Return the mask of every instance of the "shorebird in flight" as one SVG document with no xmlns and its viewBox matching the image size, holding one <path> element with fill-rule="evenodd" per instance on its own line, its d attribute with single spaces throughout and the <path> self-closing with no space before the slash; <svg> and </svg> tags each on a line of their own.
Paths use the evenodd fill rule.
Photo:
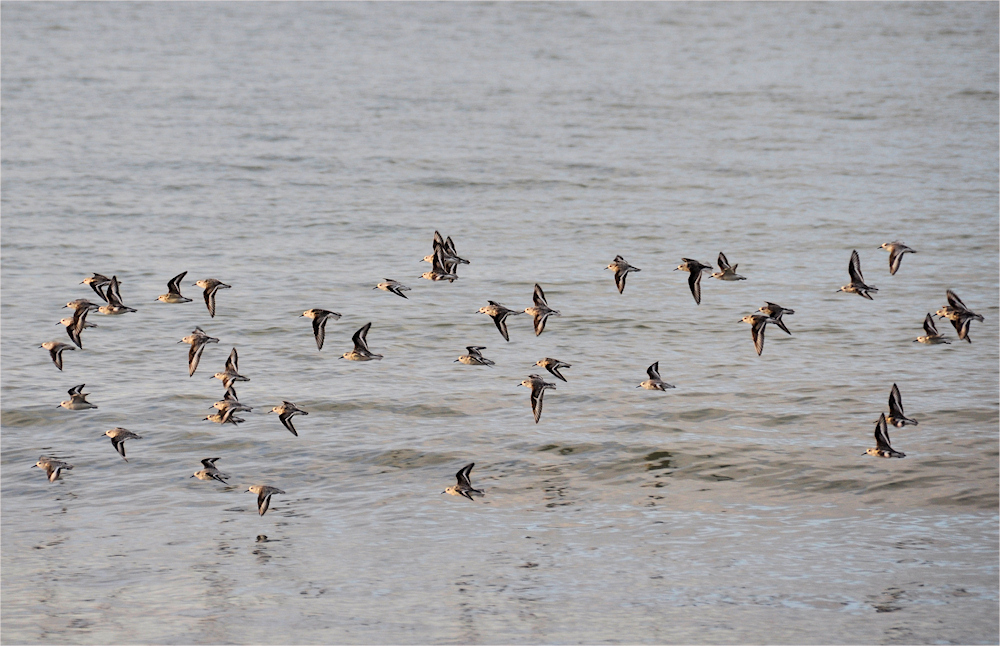
<svg viewBox="0 0 1000 646">
<path fill-rule="evenodd" d="M 876 287 L 865 284 L 862 273 L 859 253 L 855 249 L 852 253 L 848 269 L 851 280 L 850 284 L 843 286 L 837 291 L 857 294 L 869 300 L 873 300 L 869 292 L 879 292 Z"/>
<path fill-rule="evenodd" d="M 542 377 L 536 374 L 532 374 L 518 385 L 526 387 L 531 389 L 530 401 L 536 425 L 539 422 L 542 411 L 544 391 L 550 388 L 554 390 L 557 387 L 552 383 L 545 382 Z"/>
<path fill-rule="evenodd" d="M 665 382 L 661 379 L 658 369 L 658 361 L 650 365 L 647 370 L 648 379 L 640 383 L 637 387 L 649 390 L 656 390 L 663 391 L 671 388 L 675 388 L 675 386 Z"/>
<path fill-rule="evenodd" d="M 285 492 L 275 487 L 264 485 L 251 485 L 247 491 L 253 493 L 258 494 L 258 502 L 257 500 L 259 515 L 262 516 L 268 510 L 271 497 L 274 494 L 285 494 Z"/>
<path fill-rule="evenodd" d="M 61 402 L 58 407 L 65 408 L 69 410 L 78 410 L 95 409 L 99 407 L 85 400 L 89 393 L 83 393 L 82 391 L 86 384 L 80 384 L 73 387 L 67 391 L 71 399 Z"/>
<path fill-rule="evenodd" d="M 198 280 L 193 286 L 204 288 L 203 296 L 206 306 L 212 318 L 214 318 L 216 310 L 216 303 L 215 298 L 217 290 L 221 288 L 231 288 L 231 286 L 213 278 Z"/>
<path fill-rule="evenodd" d="M 623 293 L 625 286 L 628 273 L 641 271 L 640 269 L 632 266 L 619 255 L 616 255 L 615 259 L 604 269 L 615 269 L 614 278 L 619 293 Z"/>
<path fill-rule="evenodd" d="M 308 415 L 308 412 L 297 408 L 295 404 L 283 400 L 281 405 L 272 408 L 268 413 L 278 413 L 279 419 L 286 429 L 290 431 L 297 438 L 298 434 L 292 423 L 292 417 L 297 414 Z"/>
<path fill-rule="evenodd" d="M 159 296 L 156 300 L 166 303 L 180 303 L 191 302 L 192 299 L 183 297 L 180 291 L 180 281 L 183 279 L 187 272 L 185 271 L 171 279 L 168 283 L 168 293 Z"/>
<path fill-rule="evenodd" d="M 724 253 L 720 252 L 717 260 L 720 270 L 720 271 L 712 274 L 711 277 L 721 280 L 728 281 L 733 281 L 746 280 L 746 277 L 736 274 L 737 265 L 730 265 Z"/>
<path fill-rule="evenodd" d="M 534 307 L 525 308 L 524 312 L 532 316 L 535 333 L 537 337 L 544 331 L 547 318 L 551 315 L 560 316 L 560 312 L 550 308 L 547 303 L 544 293 L 539 285 L 535 283 L 533 295 Z"/>
<path fill-rule="evenodd" d="M 899 269 L 902 257 L 906 253 L 915 253 L 917 252 L 902 243 L 897 241 L 887 243 L 883 243 L 879 248 L 889 250 L 889 263 L 890 275 L 894 275 Z"/>
<path fill-rule="evenodd" d="M 690 289 L 696 303 L 700 305 L 701 297 L 701 279 L 703 271 L 711 271 L 711 265 L 707 265 L 693 259 L 686 258 L 682 258 L 682 262 L 675 270 L 689 271 L 690 275 L 688 281 Z"/>
<path fill-rule="evenodd" d="M 456 474 L 457 484 L 446 488 L 441 494 L 446 493 L 455 496 L 463 496 L 473 501 L 473 496 L 485 496 L 484 491 L 476 489 L 472 487 L 470 479 L 471 471 L 475 463 L 470 463 L 459 470 Z"/>
<path fill-rule="evenodd" d="M 895 450 L 891 447 L 885 416 L 883 412 L 876 424 L 874 435 L 876 442 L 876 447 L 867 449 L 865 455 L 870 455 L 885 458 L 904 458 L 905 454 Z"/>
<path fill-rule="evenodd" d="M 299 317 L 305 317 L 312 320 L 312 326 L 318 350 L 322 349 L 325 339 L 325 328 L 327 321 L 331 319 L 335 321 L 341 319 L 341 314 L 323 309 L 310 309 L 303 312 Z"/>
<path fill-rule="evenodd" d="M 371 325 L 369 321 L 353 335 L 354 349 L 344 354 L 341 358 L 347 359 L 353 361 L 360 361 L 381 360 L 383 355 L 372 353 L 368 347 L 366 338 Z"/>
</svg>

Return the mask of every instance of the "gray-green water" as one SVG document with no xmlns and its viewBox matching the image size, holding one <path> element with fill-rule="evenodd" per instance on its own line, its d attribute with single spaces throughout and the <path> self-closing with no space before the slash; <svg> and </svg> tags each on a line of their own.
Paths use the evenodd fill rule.
<svg viewBox="0 0 1000 646">
<path fill-rule="evenodd" d="M 998 640 L 998 25 L 996 4 L 343 4 L 5 3 L 2 27 L 2 630 L 4 643 L 236 642 L 469 643 L 585 642 L 994 643 Z M 67 337 L 56 323 L 67 300 L 94 295 L 80 281 L 91 271 L 118 275 L 131 315 L 100 317 L 59 373 L 38 343 Z M 949 287 L 986 318 L 966 345 L 943 320 L 949 346 L 915 345 L 924 315 L 942 306 Z M 210 378 L 233 346 L 240 350 L 241 400 L 256 407 L 239 428 L 202 421 L 223 388 Z M 561 315 L 535 338 L 527 316 L 510 318 L 510 344 L 478 310 L 489 298 L 523 310 L 537 281 Z M 904 461 L 862 456 L 894 382 L 917 426 L 891 430 Z M 435 228 L 452 237 L 469 264 L 454 285 L 419 280 Z M 723 250 L 746 282 L 703 281 L 703 302 L 697 307 L 677 266 L 682 256 L 712 261 Z M 573 363 L 534 425 L 523 380 L 545 355 Z M 741 319 L 767 300 L 793 308 L 790 337 L 771 326 L 760 358 Z M 218 338 L 191 379 L 181 338 L 197 324 Z M 859 250 L 874 302 L 840 292 L 852 248 Z M 440 494 L 461 466 L 474 460 L 473 482 L 487 491 L 476 503 Z M 366 364 L 339 361 L 354 331 L 370 320 L 370 347 L 386 359 Z M 318 353 L 302 310 L 315 307 L 341 312 Z M 295 438 L 264 412 L 284 398 L 307 410 Z M 212 320 L 191 283 L 210 275 L 228 282 Z M 77 467 L 55 484 L 30 467 L 41 453 L 59 455 Z M 640 269 L 620 296 L 605 265 L 618 253 Z M 896 238 L 917 249 L 891 277 L 880 244 Z M 154 303 L 169 278 L 186 269 L 186 305 Z M 262 518 L 245 486 L 257 481 L 284 489 Z M 101 434 L 115 425 L 138 432 L 125 463 Z M 189 478 L 210 455 L 232 476 L 231 487 Z M 100 409 L 74 412 L 56 406 L 80 382 Z M 472 344 L 487 346 L 493 370 L 453 362 Z M 656 360 L 675 391 L 636 390 Z M 412 286 L 409 301 L 370 288 L 385 276 Z"/>
</svg>

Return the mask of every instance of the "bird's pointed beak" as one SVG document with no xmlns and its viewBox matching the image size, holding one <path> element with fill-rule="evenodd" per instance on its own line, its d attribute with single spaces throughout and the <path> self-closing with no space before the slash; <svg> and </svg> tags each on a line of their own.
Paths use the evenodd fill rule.
<svg viewBox="0 0 1000 646">
<path fill-rule="evenodd" d="M 56 408 L 61 408 L 61 404 L 59 405 L 57 405 Z"/>
</svg>

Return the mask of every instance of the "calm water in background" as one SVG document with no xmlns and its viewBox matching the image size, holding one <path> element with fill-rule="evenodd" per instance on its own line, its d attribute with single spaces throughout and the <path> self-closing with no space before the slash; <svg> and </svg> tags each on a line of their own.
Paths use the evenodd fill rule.
<svg viewBox="0 0 1000 646">
<path fill-rule="evenodd" d="M 6 4 L 2 23 L 2 575 L 3 642 L 816 642 L 995 643 L 998 639 L 998 32 L 997 4 Z M 93 293 L 79 282 L 91 271 L 117 275 L 133 315 L 100 317 L 59 373 L 38 343 L 62 339 L 61 304 Z M 966 345 L 943 320 L 950 347 L 913 344 L 925 313 L 943 305 L 949 287 L 986 318 Z M 234 345 L 240 351 L 241 400 L 256 407 L 239 428 L 202 421 L 223 388 L 210 377 Z M 489 298 L 523 310 L 537 281 L 561 315 L 536 339 L 527 316 L 510 318 L 510 344 L 478 310 Z M 905 461 L 862 457 L 894 381 L 916 426 L 891 431 Z M 682 255 L 711 262 L 722 249 L 748 278 L 739 284 L 703 279 L 703 302 L 697 307 L 677 266 Z M 472 261 L 454 285 L 419 280 L 435 228 L 455 239 L 459 253 Z M 545 355 L 573 363 L 535 426 L 522 380 Z M 741 318 L 767 300 L 794 308 L 790 337 L 771 327 L 760 358 Z M 859 250 L 867 280 L 881 289 L 872 302 L 840 292 L 852 248 Z M 190 379 L 180 339 L 197 324 L 217 338 Z M 439 495 L 462 465 L 474 461 L 481 502 Z M 368 364 L 339 361 L 356 329 L 370 320 L 369 345 L 386 359 Z M 301 311 L 314 306 L 341 312 L 319 353 Z M 307 410 L 294 437 L 264 412 L 284 398 Z M 59 455 L 77 467 L 54 485 L 29 466 L 43 453 Z M 229 283 L 211 320 L 192 282 L 209 275 Z M 618 253 L 641 269 L 620 296 L 604 266 Z M 879 244 L 899 238 L 917 250 L 892 277 Z M 139 433 L 124 463 L 101 433 L 118 424 Z M 245 486 L 257 481 L 285 489 L 262 518 Z M 57 409 L 69 387 L 85 382 L 98 411 Z M 171 276 L 186 270 L 184 306 L 153 302 Z M 188 477 L 211 455 L 232 478 L 229 487 Z M 662 393 L 635 389 L 655 360 L 675 390 Z M 494 370 L 453 363 L 472 344 L 487 346 Z M 412 286 L 409 301 L 370 288 L 385 276 Z"/>
</svg>

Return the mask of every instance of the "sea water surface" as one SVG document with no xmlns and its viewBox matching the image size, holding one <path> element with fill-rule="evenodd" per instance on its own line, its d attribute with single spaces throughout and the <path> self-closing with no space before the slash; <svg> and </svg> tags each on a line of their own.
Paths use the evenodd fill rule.
<svg viewBox="0 0 1000 646">
<path fill-rule="evenodd" d="M 998 11 L 996 3 L 644 3 L 640 4 L 4 3 L 2 30 L 2 639 L 4 643 L 997 643 L 998 632 Z M 58 372 L 40 342 L 69 339 L 57 323 L 70 299 L 96 297 L 81 281 L 92 271 L 117 276 L 131 315 L 101 317 Z M 943 306 L 949 288 L 986 319 L 961 343 L 946 320 L 938 326 L 951 345 L 914 344 L 925 315 Z M 255 408 L 238 427 L 203 421 L 223 389 L 212 377 L 235 346 L 240 358 L 239 398 Z M 510 343 L 478 309 L 493 300 L 523 311 L 537 282 L 560 313 L 537 338 L 526 315 L 509 318 Z M 890 431 L 901 461 L 863 456 L 894 382 L 915 425 Z M 454 284 L 419 279 L 435 229 L 452 238 L 467 264 Z M 681 257 L 713 262 L 721 250 L 748 280 L 730 284 L 704 277 L 701 306 L 690 297 Z M 767 300 L 793 309 L 789 336 L 770 325 L 759 358 L 742 318 Z M 521 380 L 536 371 L 556 384 L 536 425 Z M 876 298 L 839 293 L 854 248 Z M 196 325 L 217 338 L 189 379 L 185 337 Z M 343 362 L 353 332 L 368 322 L 375 363 Z M 481 500 L 439 495 L 469 461 Z M 339 311 L 318 352 L 304 309 Z M 209 276 L 225 281 L 213 320 L 192 283 Z M 303 407 L 295 438 L 267 411 L 284 399 Z M 54 484 L 30 466 L 44 453 L 76 466 Z M 892 277 L 881 244 L 898 239 L 917 250 Z M 620 295 L 606 266 L 619 253 L 639 269 Z M 102 434 L 116 425 L 136 432 L 125 463 Z M 82 382 L 97 411 L 58 409 L 69 388 Z M 172 276 L 184 271 L 185 305 L 154 302 Z M 206 457 L 217 457 L 230 485 L 190 478 Z M 485 346 L 494 368 L 455 363 L 468 344 Z M 547 355 L 572 364 L 564 384 L 532 364 Z M 637 390 L 654 360 L 674 391 Z M 281 487 L 262 518 L 248 484 Z M 411 286 L 408 300 L 371 288 L 385 277 Z"/>
</svg>

